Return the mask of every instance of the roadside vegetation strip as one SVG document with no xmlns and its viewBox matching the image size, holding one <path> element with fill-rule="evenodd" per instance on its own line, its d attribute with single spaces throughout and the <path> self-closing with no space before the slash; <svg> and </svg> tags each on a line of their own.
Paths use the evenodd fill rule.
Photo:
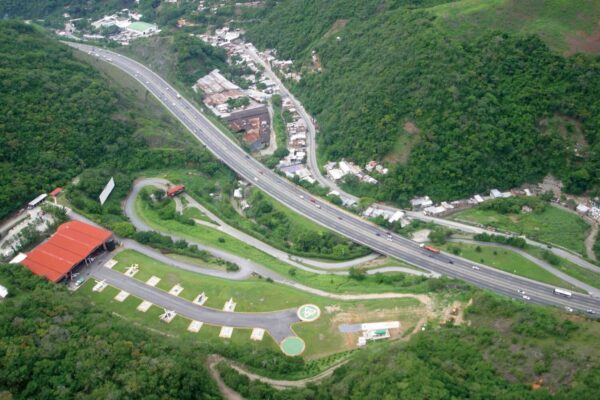
<svg viewBox="0 0 600 400">
<path fill-rule="evenodd" d="M 581 292 L 581 290 L 555 276 L 549 272 L 543 269 L 531 261 L 510 250 L 492 245 L 491 243 L 489 246 L 470 244 L 458 242 L 452 242 L 439 247 L 448 252 L 459 255 L 474 262 L 484 264 L 500 270 L 552 285 L 566 288 Z"/>
<path fill-rule="evenodd" d="M 429 283 L 426 278 L 418 276 L 407 276 L 403 274 L 396 274 L 386 275 L 386 279 L 380 279 L 377 275 L 359 280 L 351 279 L 345 276 L 319 274 L 301 270 L 279 260 L 247 244 L 214 229 L 203 226 L 191 226 L 180 223 L 174 220 L 161 220 L 156 212 L 145 205 L 138 197 L 134 202 L 134 211 L 139 218 L 151 228 L 164 234 L 173 234 L 184 238 L 189 241 L 203 244 L 243 257 L 278 273 L 282 276 L 299 283 L 320 290 L 338 293 L 342 292 L 359 293 L 404 292 L 411 292 L 415 291 L 423 293 L 430 291 Z"/>
<path fill-rule="evenodd" d="M 501 214 L 495 211 L 476 208 L 460 211 L 454 214 L 450 218 L 458 222 L 463 221 L 490 226 L 502 230 L 525 235 L 530 239 L 558 245 L 582 255 L 586 255 L 584 243 L 590 227 L 586 222 L 576 215 L 558 208 L 547 205 L 541 213 Z"/>
</svg>

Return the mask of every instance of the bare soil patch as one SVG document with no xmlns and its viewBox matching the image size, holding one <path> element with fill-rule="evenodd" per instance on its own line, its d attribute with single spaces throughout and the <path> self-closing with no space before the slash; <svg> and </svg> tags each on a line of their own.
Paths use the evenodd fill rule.
<svg viewBox="0 0 600 400">
<path fill-rule="evenodd" d="M 566 38 L 569 48 L 565 53 L 566 57 L 572 55 L 578 52 L 591 54 L 596 55 L 600 54 L 600 21 L 598 21 L 598 25 L 590 34 L 580 31 L 577 32 L 573 35 L 571 35 Z"/>
</svg>

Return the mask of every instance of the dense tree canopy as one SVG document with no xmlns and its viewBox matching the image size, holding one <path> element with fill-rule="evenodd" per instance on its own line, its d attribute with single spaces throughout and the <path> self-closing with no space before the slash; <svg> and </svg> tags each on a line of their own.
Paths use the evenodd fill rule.
<svg viewBox="0 0 600 400">
<path fill-rule="evenodd" d="M 249 29 L 248 37 L 261 46 L 275 47 L 282 56 L 298 59 L 304 78 L 294 89 L 320 124 L 319 149 L 328 158 L 338 160 L 345 157 L 361 163 L 371 159 L 388 160 L 393 167 L 378 189 L 376 198 L 403 203 L 413 194 L 428 194 L 436 199 L 460 197 L 495 187 L 506 188 L 528 181 L 535 181 L 551 171 L 566 180 L 567 188 L 578 193 L 594 188 L 598 181 L 600 116 L 600 65 L 597 59 L 581 55 L 566 58 L 553 54 L 539 38 L 483 30 L 468 41 L 445 30 L 430 12 L 414 8 L 426 2 L 356 2 L 307 0 L 284 2 L 273 8 L 270 16 Z M 321 73 L 312 63 L 312 50 L 319 59 Z M 576 142 L 584 148 L 577 155 L 574 150 Z M 364 11 L 352 17 L 357 6 Z"/>
<path fill-rule="evenodd" d="M 217 399 L 221 397 L 203 365 L 205 354 L 199 346 L 184 346 L 173 339 L 156 334 L 117 318 L 98 308 L 85 297 L 70 293 L 62 286 L 49 283 L 42 278 L 34 276 L 26 269 L 18 265 L 2 265 L 0 269 L 0 282 L 9 288 L 11 297 L 0 303 L 0 398 L 29 399 L 36 398 L 58 399 L 83 398 L 180 399 Z"/>
<path fill-rule="evenodd" d="M 74 60 L 69 48 L 49 39 L 30 26 L 15 22 L 0 22 L 0 134 L 0 219 L 41 192 L 66 183 L 71 178 L 85 168 L 97 165 L 105 160 L 117 158 L 127 159 L 126 155 L 135 143 L 131 135 L 134 129 L 126 123 L 110 118 L 116 111 L 115 96 L 92 67 Z"/>
</svg>

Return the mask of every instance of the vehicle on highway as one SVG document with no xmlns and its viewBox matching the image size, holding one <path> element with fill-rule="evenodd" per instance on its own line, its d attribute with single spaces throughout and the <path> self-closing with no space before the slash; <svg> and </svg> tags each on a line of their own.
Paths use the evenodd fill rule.
<svg viewBox="0 0 600 400">
<path fill-rule="evenodd" d="M 523 299 L 528 301 L 531 300 L 531 297 L 527 296 L 528 295 L 523 295 L 522 297 Z"/>
<path fill-rule="evenodd" d="M 380 237 L 381 235 L 381 234 L 377 232 L 376 234 L 375 232 L 375 235 Z"/>
<path fill-rule="evenodd" d="M 254 177 L 254 181 L 258 182 L 258 178 L 256 177 Z"/>
<path fill-rule="evenodd" d="M 568 312 L 572 313 L 574 310 L 574 309 L 568 306 L 565 306 L 565 310 Z"/>
<path fill-rule="evenodd" d="M 299 199 L 304 199 L 304 196 L 302 195 L 298 196 L 301 198 Z"/>
<path fill-rule="evenodd" d="M 321 206 L 318 204 L 316 204 L 316 207 L 319 209 L 321 209 Z"/>
<path fill-rule="evenodd" d="M 428 245 L 422 244 L 419 246 L 424 249 L 433 253 L 439 254 L 440 252 L 440 250 L 434 247 Z"/>
<path fill-rule="evenodd" d="M 593 315 L 597 314 L 596 313 L 594 310 L 590 309 L 586 310 L 587 313 Z"/>
<path fill-rule="evenodd" d="M 178 92 L 176 95 L 177 99 L 181 99 L 181 96 Z"/>
<path fill-rule="evenodd" d="M 554 292 L 555 295 L 565 296 L 564 297 L 570 298 L 573 296 L 571 292 L 563 289 L 557 288 L 555 288 L 553 292 Z"/>
<path fill-rule="evenodd" d="M 519 289 L 517 289 L 518 293 L 522 294 L 526 294 L 525 293 L 523 290 Z"/>
<path fill-rule="evenodd" d="M 454 264 L 454 261 L 453 260 L 449 260 L 448 261 L 450 264 Z"/>
<path fill-rule="evenodd" d="M 474 270 L 480 270 L 480 267 L 476 266 L 477 265 L 473 265 L 470 267 Z"/>
</svg>

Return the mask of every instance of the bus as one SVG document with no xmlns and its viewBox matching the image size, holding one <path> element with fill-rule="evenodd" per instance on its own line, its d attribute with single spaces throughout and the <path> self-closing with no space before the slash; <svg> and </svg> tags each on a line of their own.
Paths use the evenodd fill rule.
<svg viewBox="0 0 600 400">
<path fill-rule="evenodd" d="M 572 297 L 572 293 L 566 290 L 558 288 L 555 288 L 554 290 L 554 294 L 570 298 Z"/>
</svg>

